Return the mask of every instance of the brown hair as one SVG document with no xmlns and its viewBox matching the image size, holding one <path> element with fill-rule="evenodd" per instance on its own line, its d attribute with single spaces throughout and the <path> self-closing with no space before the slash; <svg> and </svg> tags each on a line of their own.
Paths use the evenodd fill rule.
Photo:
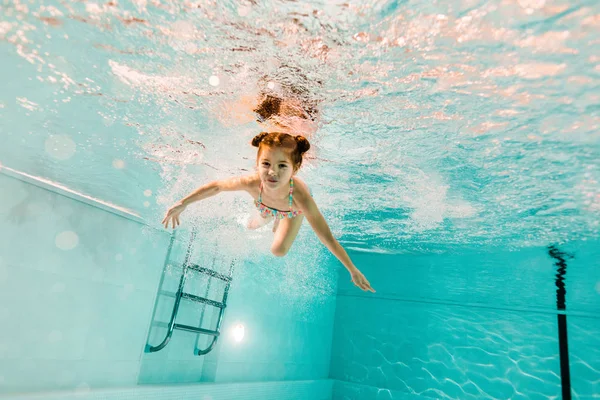
<svg viewBox="0 0 600 400">
<path fill-rule="evenodd" d="M 260 117 L 257 119 L 260 123 L 268 119 L 274 115 L 278 115 L 280 111 L 281 103 L 281 99 L 270 95 L 266 95 L 264 99 L 253 111 Z"/>
<path fill-rule="evenodd" d="M 278 147 L 290 150 L 290 156 L 295 169 L 299 169 L 301 166 L 303 158 L 303 154 L 307 152 L 310 148 L 310 142 L 302 135 L 294 136 L 286 133 L 274 132 L 266 133 L 268 132 L 261 132 L 252 139 L 251 144 L 255 147 L 259 148 L 257 156 L 259 158 L 263 146 L 272 147 Z"/>
<path fill-rule="evenodd" d="M 280 98 L 269 94 L 266 94 L 260 104 L 253 110 L 257 115 L 257 122 L 263 122 L 274 116 L 280 116 L 282 102 L 284 101 Z M 309 119 L 315 121 L 319 112 L 316 106 L 316 103 L 305 101 L 307 100 L 301 100 L 301 108 L 304 113 L 301 117 L 305 119 Z"/>
</svg>

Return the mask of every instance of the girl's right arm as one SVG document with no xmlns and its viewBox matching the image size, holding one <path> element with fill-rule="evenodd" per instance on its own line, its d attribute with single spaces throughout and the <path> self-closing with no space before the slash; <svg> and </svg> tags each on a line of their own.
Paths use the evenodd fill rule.
<svg viewBox="0 0 600 400">
<path fill-rule="evenodd" d="M 168 228 L 170 222 L 173 229 L 180 224 L 179 216 L 186 208 L 191 203 L 211 197 L 223 191 L 228 191 L 249 190 L 252 183 L 256 178 L 255 174 L 250 176 L 235 177 L 217 181 L 213 181 L 201 186 L 179 201 L 168 210 L 162 222 L 166 229 Z"/>
</svg>

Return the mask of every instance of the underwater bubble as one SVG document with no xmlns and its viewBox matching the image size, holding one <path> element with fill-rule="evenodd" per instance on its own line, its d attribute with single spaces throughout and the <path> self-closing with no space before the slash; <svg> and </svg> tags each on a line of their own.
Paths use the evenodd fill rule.
<svg viewBox="0 0 600 400">
<path fill-rule="evenodd" d="M 543 8 L 545 6 L 546 0 L 518 0 L 519 5 L 523 8 L 528 9 L 533 9 L 535 10 Z"/>
<path fill-rule="evenodd" d="M 58 248 L 62 250 L 70 250 L 78 246 L 79 240 L 78 236 L 75 232 L 69 231 L 65 231 L 58 234 L 55 239 L 55 243 Z"/>
<path fill-rule="evenodd" d="M 117 169 L 121 169 L 125 168 L 125 163 L 124 161 L 119 159 L 114 159 L 112 163 L 112 166 Z"/>
<path fill-rule="evenodd" d="M 251 11 L 251 8 L 247 6 L 240 6 L 237 8 L 237 12 L 238 16 L 244 17 L 248 15 Z"/>
<path fill-rule="evenodd" d="M 218 76 L 217 76 L 214 75 L 209 78 L 209 83 L 210 85 L 215 87 L 219 85 L 220 84 L 220 80 Z"/>
<path fill-rule="evenodd" d="M 171 26 L 171 30 L 176 37 L 184 39 L 193 39 L 194 35 L 196 31 L 196 28 L 193 23 L 188 21 L 180 20 L 174 22 Z"/>
<path fill-rule="evenodd" d="M 144 195 L 145 197 L 149 197 L 152 196 L 152 190 L 147 189 L 147 190 L 144 191 Z"/>
<path fill-rule="evenodd" d="M 75 154 L 76 150 L 76 144 L 69 136 L 65 135 L 52 135 L 46 139 L 45 144 L 45 151 L 52 157 L 58 160 L 64 161 L 69 159 Z"/>
</svg>

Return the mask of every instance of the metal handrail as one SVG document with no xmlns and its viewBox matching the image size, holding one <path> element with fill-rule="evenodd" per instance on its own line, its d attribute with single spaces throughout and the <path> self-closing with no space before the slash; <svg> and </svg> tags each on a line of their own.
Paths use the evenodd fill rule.
<svg viewBox="0 0 600 400">
<path fill-rule="evenodd" d="M 146 345 L 146 352 L 156 352 L 162 350 L 169 342 L 173 334 L 174 330 L 178 329 L 201 334 L 214 336 L 209 346 L 204 349 L 194 349 L 198 356 L 204 355 L 210 352 L 214 347 L 220 335 L 220 330 L 232 278 L 232 274 L 235 261 L 234 259 L 230 266 L 230 276 L 224 275 L 216 271 L 190 263 L 193 244 L 196 236 L 196 230 L 193 228 L 190 238 L 183 266 L 183 270 L 175 297 L 173 308 L 165 337 L 159 345 L 155 346 Z M 215 330 L 212 330 L 176 323 L 177 316 L 179 311 L 180 303 L 182 299 L 188 300 L 213 306 L 219 309 L 218 313 L 218 317 Z M 206 275 L 212 277 L 222 280 L 226 283 L 223 294 L 223 298 L 221 302 L 216 301 L 189 293 L 183 291 L 184 289 L 188 270 L 192 270 Z M 207 286 L 206 297 L 210 288 L 210 279 Z M 169 249 L 169 256 L 173 242 L 172 239 Z"/>
</svg>

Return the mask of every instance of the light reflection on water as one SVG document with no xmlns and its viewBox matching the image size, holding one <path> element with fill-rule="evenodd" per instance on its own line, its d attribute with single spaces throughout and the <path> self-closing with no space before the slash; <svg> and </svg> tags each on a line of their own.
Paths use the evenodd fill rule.
<svg viewBox="0 0 600 400">
<path fill-rule="evenodd" d="M 338 303 L 337 314 L 339 325 L 335 335 L 331 374 L 332 378 L 344 381 L 334 398 L 361 399 L 376 399 L 381 391 L 389 392 L 388 398 L 405 398 L 409 395 L 437 398 L 461 399 L 490 398 L 553 398 L 560 390 L 560 384 L 556 318 L 552 315 L 542 315 L 494 310 L 479 310 L 441 305 L 407 304 L 402 302 L 379 299 L 362 299 L 344 298 Z M 367 313 L 366 308 L 377 308 L 378 313 Z M 357 312 L 362 318 L 356 318 Z"/>
<path fill-rule="evenodd" d="M 3 139 L 7 144 L 0 152 L 2 164 L 63 183 L 68 187 L 139 212 L 151 221 L 159 220 L 166 206 L 201 182 L 251 170 L 254 156 L 248 141 L 260 129 L 251 112 L 253 102 L 264 87 L 320 109 L 315 127 L 296 117 L 284 122 L 297 131 L 307 131 L 315 147 L 303 172 L 338 236 L 355 248 L 375 251 L 430 250 L 437 246 L 472 244 L 538 245 L 598 236 L 600 216 L 599 117 L 597 112 L 599 59 L 592 50 L 600 40 L 600 8 L 593 2 L 503 0 L 481 4 L 470 1 L 420 5 L 381 1 L 353 4 L 342 2 L 184 2 L 160 1 L 123 3 L 60 2 L 12 2 L 4 7 L 0 31 L 4 64 L 1 71 L 12 77 L 0 99 Z M 219 216 L 235 203 L 225 202 L 214 211 Z M 143 193 L 149 189 L 156 193 L 150 200 Z"/>
</svg>

